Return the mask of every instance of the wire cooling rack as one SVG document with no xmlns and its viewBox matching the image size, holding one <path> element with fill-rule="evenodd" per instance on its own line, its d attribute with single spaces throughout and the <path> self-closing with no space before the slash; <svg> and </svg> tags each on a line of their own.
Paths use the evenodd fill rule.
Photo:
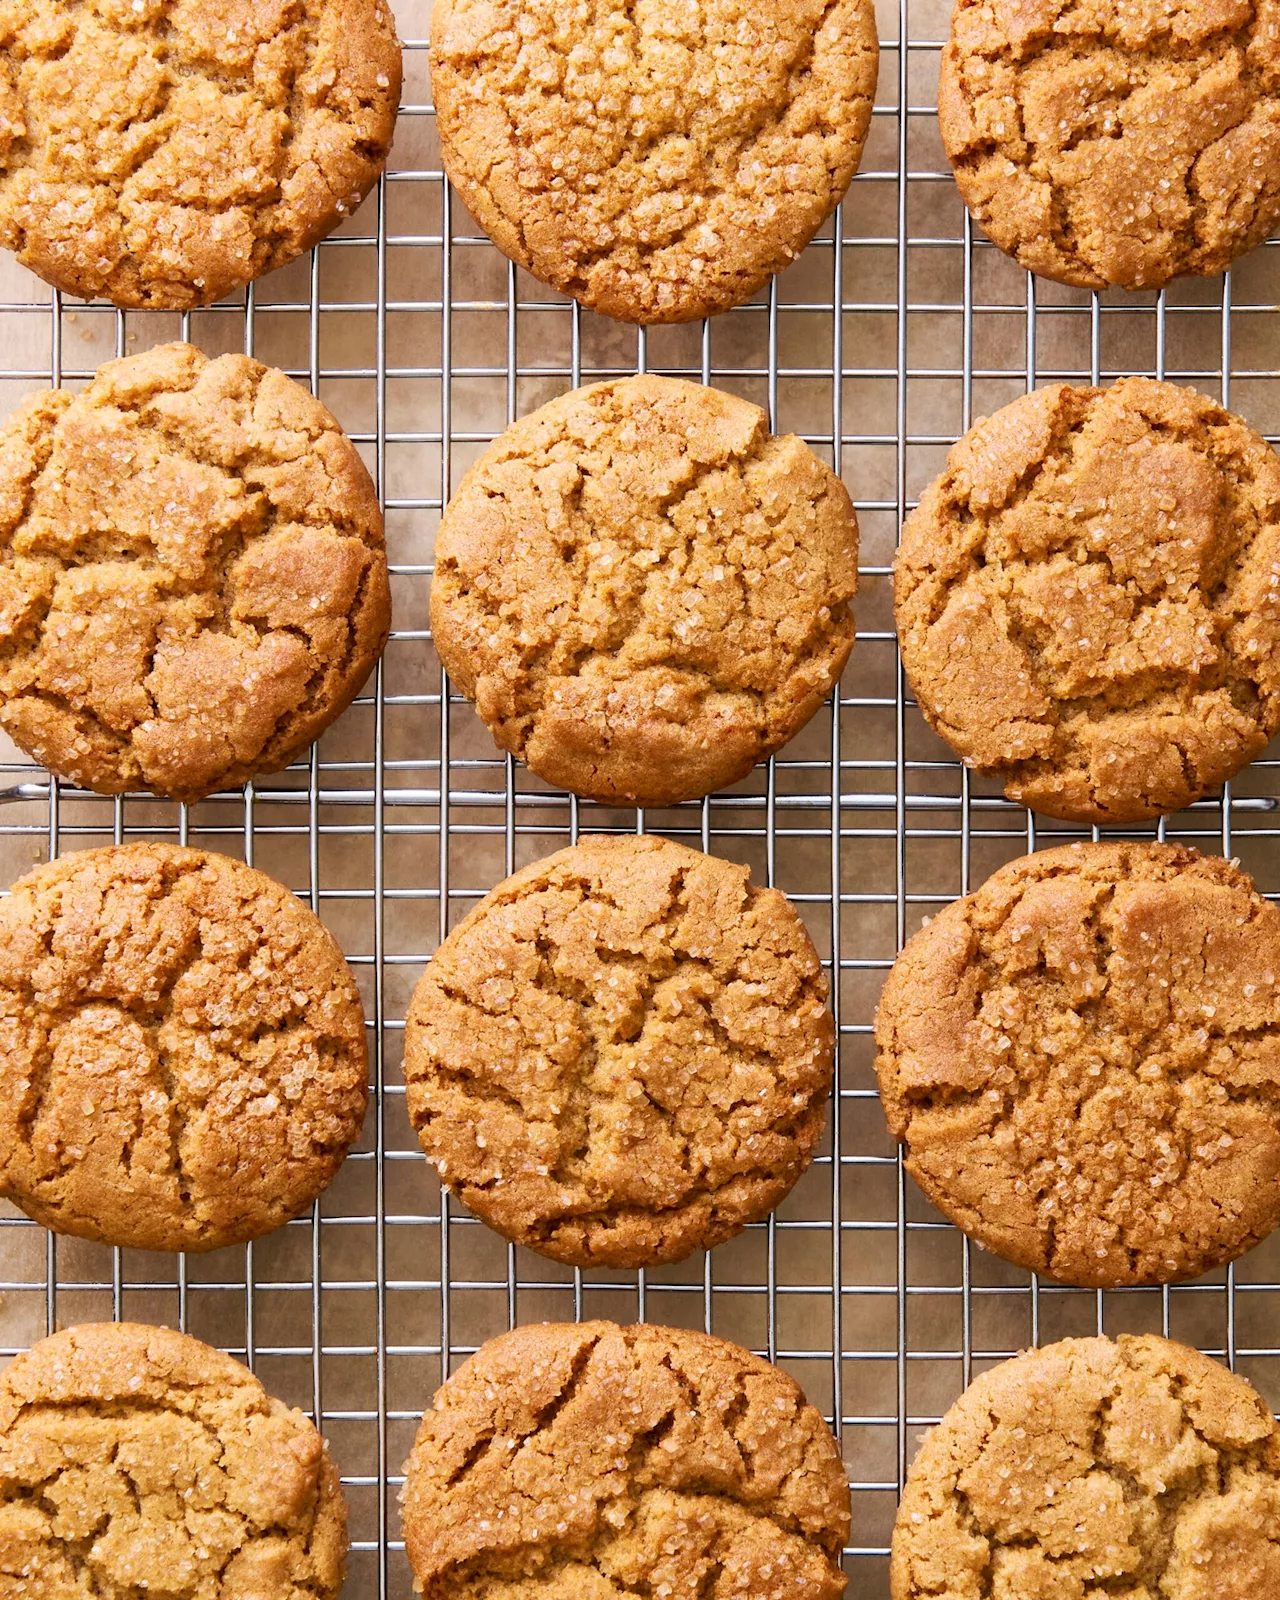
<svg viewBox="0 0 1280 1600">
<path fill-rule="evenodd" d="M 876 997 L 897 948 L 928 914 L 1018 853 L 1080 834 L 1034 818 L 968 775 L 926 728 L 904 690 L 892 630 L 889 572 L 899 522 L 969 422 L 1038 383 L 1151 372 L 1218 394 L 1273 439 L 1280 428 L 1280 254 L 1264 247 L 1223 279 L 1178 283 L 1165 294 L 1092 296 L 1028 278 L 971 230 L 941 153 L 934 102 L 946 0 L 882 3 L 880 92 L 863 168 L 831 225 L 758 302 L 699 326 L 638 331 L 581 312 L 508 265 L 450 195 L 440 169 L 425 56 L 429 0 L 400 3 L 406 95 L 389 172 L 357 216 L 313 253 L 231 301 L 184 318 L 63 302 L 6 258 L 0 265 L 0 409 L 47 382 L 81 385 L 103 359 L 185 336 L 212 354 L 240 347 L 286 369 L 325 400 L 364 451 L 386 505 L 396 625 L 378 675 L 306 762 L 260 785 L 183 809 L 141 796 L 107 800 L 52 783 L 8 746 L 0 752 L 2 882 L 52 854 L 128 837 L 176 838 L 244 857 L 292 886 L 341 940 L 365 995 L 376 1094 L 362 1141 L 314 1213 L 247 1248 L 175 1260 L 57 1238 L 0 1206 L 0 1356 L 15 1353 L 58 1325 L 112 1316 L 181 1326 L 249 1361 L 272 1391 L 317 1415 L 338 1459 L 352 1514 L 351 1596 L 409 1595 L 395 1499 L 416 1420 L 440 1379 L 484 1339 L 516 1322 L 595 1315 L 705 1327 L 755 1348 L 793 1373 L 838 1430 L 854 1493 L 849 1595 L 883 1600 L 896 1492 L 920 1437 L 976 1371 L 1028 1344 L 1091 1331 L 1164 1330 L 1225 1360 L 1280 1400 L 1280 1243 L 1262 1246 L 1229 1270 L 1177 1288 L 1100 1294 L 1045 1285 L 969 1246 L 906 1181 L 875 1097 L 870 1033 Z M 591 829 L 661 831 L 750 866 L 797 902 L 832 973 L 841 1065 L 824 1150 L 777 1216 L 710 1254 L 660 1272 L 578 1274 L 508 1246 L 441 1194 L 405 1119 L 400 1064 L 404 1009 L 438 938 L 505 874 Z M 668 812 L 607 810 L 552 792 L 497 753 L 468 706 L 450 694 L 430 645 L 427 607 L 433 528 L 459 474 L 510 420 L 577 383 L 648 368 L 738 391 L 839 466 L 860 512 L 863 560 L 858 642 L 837 697 L 777 759 L 731 792 Z M 1266 891 L 1280 890 L 1277 761 L 1261 760 L 1225 794 L 1160 825 L 1159 834 L 1239 857 Z"/>
</svg>

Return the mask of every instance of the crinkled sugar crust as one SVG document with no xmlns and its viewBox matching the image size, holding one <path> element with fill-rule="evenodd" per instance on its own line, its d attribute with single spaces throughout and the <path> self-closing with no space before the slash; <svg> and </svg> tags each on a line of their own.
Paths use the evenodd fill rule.
<svg viewBox="0 0 1280 1600">
<path fill-rule="evenodd" d="M 557 399 L 509 428 L 466 475 L 437 533 L 430 616 L 440 658 L 499 743 L 550 782 L 597 801 L 659 805 L 697 797 L 738 780 L 792 737 L 817 709 L 839 677 L 855 638 L 850 601 L 857 586 L 858 527 L 849 497 L 838 477 L 795 436 L 772 437 L 760 408 L 716 390 L 668 378 L 643 376 L 590 386 Z"/>
<path fill-rule="evenodd" d="M 1156 1336 L 1122 1336 L 1115 1342 L 1105 1338 L 1069 1339 L 1006 1361 L 977 1379 L 928 1436 L 910 1471 L 893 1534 L 891 1581 L 892 1600 L 1103 1600 L 1257 1600 L 1280 1593 L 1280 1436 L 1270 1411 L 1248 1383 L 1194 1350 Z"/>
<path fill-rule="evenodd" d="M 1264 240 L 1280 218 L 1280 13 L 1274 0 L 957 0 L 941 73 L 939 115 L 943 139 L 966 203 L 993 240 L 1032 272 L 1087 287 L 1158 288 L 1179 274 L 1215 274 Z"/>
<path fill-rule="evenodd" d="M 825 977 L 808 934 L 784 895 L 751 887 L 747 870 L 656 837 L 587 838 L 506 880 L 471 913 L 435 954 L 414 995 L 406 1025 L 408 1112 L 427 1152 L 467 1206 L 504 1234 L 560 1261 L 632 1267 L 677 1259 L 729 1237 L 776 1206 L 807 1166 L 823 1128 L 835 1040 Z"/>
<path fill-rule="evenodd" d="M 84 298 L 103 295 L 118 306 L 184 309 L 209 303 L 306 251 L 358 206 L 386 161 L 398 103 L 402 67 L 393 17 L 382 0 L 0 0 L 0 241 L 51 285 Z"/>
<path fill-rule="evenodd" d="M 354 448 L 325 408 L 279 371 L 237 354 L 210 360 L 189 345 L 173 344 L 105 365 L 80 396 L 61 389 L 32 396 L 0 430 L 0 725 L 31 755 L 61 776 L 107 794 L 136 788 L 187 801 L 287 765 L 347 707 L 377 660 L 389 626 L 389 592 L 382 519 L 372 482 Z"/>
<path fill-rule="evenodd" d="M 264 1600 L 333 1600 L 341 1588 L 347 1548 L 346 1513 L 337 1473 L 317 1430 L 305 1416 L 269 1396 L 245 1366 L 194 1339 L 170 1330 L 127 1324 L 84 1324 L 46 1339 L 7 1366 L 0 1381 L 0 1591 L 16 1600 L 62 1600 L 89 1594 L 100 1600 L 130 1600 L 149 1594 L 175 1600 L 213 1600 L 232 1595 Z"/>
<path fill-rule="evenodd" d="M 601 312 L 638 323 L 677 322 L 706 316 L 742 302 L 799 253 L 841 199 L 858 165 L 871 114 L 879 54 L 871 0 L 569 0 L 551 6 L 532 0 L 436 0 L 432 25 L 432 79 L 445 167 L 472 213 L 506 254 L 540 278 Z"/>
<path fill-rule="evenodd" d="M 1003 868 L 975 893 L 949 906 L 908 943 L 886 983 L 877 1018 L 878 1074 L 889 1127 L 906 1146 L 908 1170 L 935 1204 L 981 1243 L 1024 1267 L 1087 1286 L 1166 1282 L 1198 1275 L 1256 1245 L 1280 1220 L 1280 914 L 1234 866 L 1180 847 L 1115 843 L 1044 850 Z"/>
<path fill-rule="evenodd" d="M 657 1327 L 595 1323 L 525 1327 L 488 1342 L 449 1379 L 426 1412 L 409 1462 L 402 1499 L 406 1549 L 424 1600 L 704 1600 L 837 1600 L 846 1585 L 838 1561 L 850 1527 L 849 1492 L 838 1449 L 824 1421 L 789 1377 L 743 1349 L 704 1334 Z"/>
<path fill-rule="evenodd" d="M 1054 816 L 1085 822 L 1135 821 L 1177 810 L 1225 781 L 1262 752 L 1280 723 L 1280 460 L 1243 421 L 1191 389 L 1130 377 L 1105 390 L 1053 385 L 1019 399 L 966 433 L 904 527 L 895 576 L 895 612 L 904 666 L 925 717 L 971 767 L 1003 779 L 1008 797 Z"/>
</svg>

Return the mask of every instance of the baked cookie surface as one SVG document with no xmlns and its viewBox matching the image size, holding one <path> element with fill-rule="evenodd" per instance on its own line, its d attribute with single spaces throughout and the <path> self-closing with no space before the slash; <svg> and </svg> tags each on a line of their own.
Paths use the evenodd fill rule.
<svg viewBox="0 0 1280 1600">
<path fill-rule="evenodd" d="M 975 426 L 950 452 L 946 467 L 904 525 L 895 572 L 895 613 L 904 667 L 925 718 L 970 767 L 1003 780 L 1007 797 L 1050 815 L 1091 823 L 1141 820 L 1179 809 L 1223 782 L 1260 754 L 1280 725 L 1280 459 L 1246 423 L 1194 391 L 1143 378 L 1127 378 L 1104 390 L 1055 385 L 1034 391 Z"/>
<path fill-rule="evenodd" d="M 787 1375 L 741 1348 L 709 1335 L 654 1326 L 594 1323 L 528 1326 L 489 1341 L 447 1381 L 424 1416 L 406 1472 L 402 1501 L 406 1550 L 424 1600 L 601 1600 L 620 1594 L 651 1593 L 686 1600 L 699 1596 L 751 1596 L 755 1600 L 836 1600 L 846 1585 L 838 1562 L 850 1527 L 849 1490 L 838 1447 L 821 1416 Z"/>
<path fill-rule="evenodd" d="M 1194 1350 L 1157 1336 L 1067 1339 L 1005 1361 L 977 1378 L 925 1439 L 908 1476 L 892 1539 L 891 1600 L 920 1600 L 945 1594 L 949 1600 L 1076 1600 L 1113 1593 L 1129 1600 L 1238 1600 L 1280 1592 L 1280 1433 L 1266 1404 L 1246 1381 Z"/>
<path fill-rule="evenodd" d="M 465 476 L 437 533 L 431 600 L 432 631 L 442 662 L 499 743 L 547 781 L 604 803 L 663 805 L 697 797 L 738 780 L 802 728 L 835 684 L 853 645 L 858 533 L 850 498 L 838 477 L 795 436 L 772 437 L 760 408 L 719 391 L 655 375 L 591 385 L 553 401 L 509 428 Z"/>
<path fill-rule="evenodd" d="M 201 1251 L 258 1237 L 304 1210 L 328 1184 L 360 1130 L 367 1098 L 367 1062 L 361 1000 L 343 956 L 323 925 L 284 886 L 225 856 L 168 845 L 139 843 L 73 853 L 27 874 L 0 903 L 0 1193 L 54 1231 L 140 1249 Z"/>
<path fill-rule="evenodd" d="M 346 1511 L 336 1470 L 317 1431 L 305 1415 L 270 1397 L 246 1367 L 195 1339 L 167 1329 L 127 1324 L 83 1324 L 44 1339 L 0 1372 L 0 1590 L 18 1600 L 58 1600 L 90 1594 L 102 1600 L 132 1600 L 141 1593 L 199 1600 L 239 1594 L 261 1600 L 296 1600 L 301 1594 L 331 1600 L 341 1588 L 347 1550 Z"/>
<path fill-rule="evenodd" d="M 981 1244 L 1019 1265 L 1071 1283 L 1102 1288 L 1191 1278 L 1241 1254 L 1280 1224 L 1280 914 L 1234 866 L 1181 847 L 1111 842 L 1043 850 L 1002 868 L 975 893 L 947 907 L 907 944 L 885 984 L 876 1019 L 877 1071 L 888 1126 L 905 1147 L 907 1169 L 932 1202 Z"/>
<path fill-rule="evenodd" d="M 85 298 L 104 296 L 118 306 L 183 310 L 209 303 L 306 251 L 358 206 L 386 161 L 398 106 L 401 64 L 393 17 L 380 0 L 29 0 L 0 9 L 0 242 L 55 288 Z"/>
<path fill-rule="evenodd" d="M 823 1130 L 835 1039 L 825 977 L 808 933 L 782 894 L 752 887 L 745 869 L 657 837 L 590 837 L 508 878 L 459 925 L 432 958 L 415 992 L 406 1021 L 405 1073 L 409 1116 L 428 1155 L 463 1202 L 499 1232 L 557 1260 L 579 1265 L 634 1266 L 674 1261 L 735 1234 L 779 1204 L 807 1166 Z"/>
<path fill-rule="evenodd" d="M 354 447 L 325 408 L 281 372 L 238 354 L 210 360 L 190 345 L 172 344 L 104 365 L 83 394 L 59 390 L 31 396 L 0 429 L 0 725 L 29 754 L 60 776 L 107 794 L 135 788 L 186 801 L 286 766 L 348 706 L 382 652 L 390 615 L 383 521 L 372 482 Z"/>
<path fill-rule="evenodd" d="M 1263 241 L 1280 220 L 1280 34 L 1268 5 L 1239 0 L 1192 4 L 1169 0 L 1044 0 L 998 6 L 985 0 L 957 0 L 940 73 L 939 118 L 943 140 L 965 203 L 993 241 L 1035 274 L 1089 288 L 1158 288 L 1180 274 L 1215 274 Z"/>
<path fill-rule="evenodd" d="M 704 0 L 678 7 L 597 0 L 567 8 L 521 0 L 436 0 L 432 20 L 431 72 L 444 166 L 468 208 L 503 252 L 536 276 L 600 312 L 638 323 L 678 322 L 713 314 L 744 301 L 798 254 L 841 199 L 858 166 L 876 88 L 878 41 L 870 0 Z"/>
</svg>

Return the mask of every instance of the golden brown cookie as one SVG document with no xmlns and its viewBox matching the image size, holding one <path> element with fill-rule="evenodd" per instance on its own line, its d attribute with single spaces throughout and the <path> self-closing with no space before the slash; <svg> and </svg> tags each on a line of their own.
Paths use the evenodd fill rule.
<svg viewBox="0 0 1280 1600">
<path fill-rule="evenodd" d="M 838 477 L 795 436 L 772 438 L 760 408 L 719 391 L 664 377 L 640 376 L 590 386 L 557 399 L 510 427 L 465 476 L 437 534 L 430 614 L 436 647 L 454 683 L 469 697 L 497 742 L 547 781 L 601 802 L 665 806 L 733 783 L 794 736 L 833 689 L 853 644 L 858 530 L 850 499 Z"/>
<path fill-rule="evenodd" d="M 889 1127 L 906 1148 L 906 1167 L 933 1203 L 980 1243 L 1022 1266 L 1069 1282 L 1104 1287 L 1191 1278 L 1246 1251 L 1280 1223 L 1280 914 L 1237 868 L 1189 849 L 1155 844 L 1105 843 L 1040 851 L 1002 868 L 976 892 L 949 906 L 907 944 L 885 984 L 876 1021 L 877 1071 Z"/>
<path fill-rule="evenodd" d="M 824 973 L 805 927 L 781 892 L 751 887 L 748 870 L 655 836 L 587 837 L 507 879 L 473 910 L 437 951 L 415 991 L 406 1022 L 405 1070 L 409 1116 L 428 1155 L 465 1204 L 501 1233 L 559 1261 L 580 1265 L 639 1266 L 675 1261 L 727 1239 L 777 1206 L 805 1170 L 823 1130 L 835 1042 Z"/>
<path fill-rule="evenodd" d="M 1246 1381 L 1192 1349 L 1156 1336 L 1075 1338 L 1027 1352 L 986 1372 L 973 1383 L 927 1437 L 910 1471 L 892 1536 L 891 1600 L 1100 1600 L 1105 1594 L 1131 1600 L 1252 1600 L 1280 1593 L 1280 1433 L 1267 1406 Z"/>
<path fill-rule="evenodd" d="M 1213 275 L 1262 242 L 1280 220 L 1280 32 L 1270 5 L 1238 0 L 1044 0 L 956 0 L 949 43 L 943 54 L 939 95 L 939 126 L 962 194 L 972 214 L 995 243 L 1034 273 L 1083 287 L 1158 288 L 1181 274 Z"/>
<path fill-rule="evenodd" d="M 55 288 L 86 298 L 103 295 L 118 306 L 185 309 L 209 303 L 309 249 L 356 207 L 379 175 L 390 147 L 402 70 L 394 20 L 381 0 L 24 0 L 0 7 L 0 242 Z"/>
<path fill-rule="evenodd" d="M 680 6 L 613 0 L 568 9 L 531 0 L 436 0 L 432 18 L 431 71 L 444 168 L 472 214 L 507 257 L 589 307 L 633 323 L 672 323 L 708 316 L 743 302 L 798 255 L 842 198 L 859 164 L 876 86 L 878 45 L 873 4 L 866 0 L 712 0 Z"/>
<path fill-rule="evenodd" d="M 300 1600 L 333 1600 L 341 1588 L 347 1549 L 346 1510 L 335 1468 L 317 1431 L 307 1417 L 270 1396 L 242 1364 L 187 1335 L 151 1326 L 106 1323 L 81 1325 L 44 1339 L 0 1373 L 0 1592 L 9 1600 L 70 1600 L 71 1596 L 129 1600 L 147 1594 L 181 1600 Z"/>
<path fill-rule="evenodd" d="M 950 452 L 946 467 L 904 525 L 895 574 L 895 612 L 904 667 L 925 718 L 970 767 L 1003 780 L 1007 797 L 1050 815 L 1089 823 L 1139 820 L 1178 810 L 1225 781 L 1260 754 L 1280 726 L 1280 463 L 1263 439 L 1237 417 L 1194 391 L 1144 378 L 1127 378 L 1105 390 L 1054 385 L 1028 394 L 974 427 Z"/>
<path fill-rule="evenodd" d="M 289 764 L 349 705 L 383 650 L 389 624 L 389 591 L 382 518 L 373 484 L 355 449 L 326 409 L 283 373 L 238 354 L 210 360 L 190 345 L 172 344 L 104 365 L 82 395 L 59 390 L 31 396 L 0 430 L 0 725 L 22 748 L 59 776 L 108 794 L 136 787 L 188 802 Z"/>
<path fill-rule="evenodd" d="M 255 1238 L 303 1211 L 329 1183 L 361 1128 L 368 1094 L 362 1002 L 333 937 L 290 891 L 261 873 L 221 855 L 154 842 L 76 852 L 32 871 L 0 903 L 0 1194 L 55 1231 L 142 1249 L 203 1251 Z"/>
<path fill-rule="evenodd" d="M 419 1430 L 402 1492 L 405 1545 L 422 1600 L 601 1600 L 639 1594 L 673 1600 L 836 1600 L 846 1586 L 839 1559 L 850 1528 L 849 1490 L 838 1447 L 821 1416 L 787 1375 L 745 1350 L 705 1334 L 648 1325 L 626 1327 L 601 1321 L 524 1327 L 489 1341 L 441 1387 Z"/>
</svg>

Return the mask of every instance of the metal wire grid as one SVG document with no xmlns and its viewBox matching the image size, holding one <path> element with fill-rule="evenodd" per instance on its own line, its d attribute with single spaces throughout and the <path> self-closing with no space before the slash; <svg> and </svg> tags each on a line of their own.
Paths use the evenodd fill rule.
<svg viewBox="0 0 1280 1600">
<path fill-rule="evenodd" d="M 439 167 L 425 69 L 428 0 L 402 6 L 407 95 L 390 169 L 358 217 L 302 261 L 229 303 L 183 318 L 69 307 L 8 262 L 0 279 L 0 384 L 9 403 L 42 382 L 80 384 L 103 358 L 181 335 L 212 353 L 237 346 L 283 366 L 328 401 L 366 454 L 387 507 L 396 625 L 384 662 L 359 702 L 299 768 L 188 810 L 136 796 L 109 801 L 55 783 L 12 753 L 0 839 L 9 880 L 40 858 L 111 839 L 167 836 L 241 855 L 295 887 L 338 933 L 365 994 L 376 1093 L 363 1140 L 314 1214 L 245 1249 L 174 1260 L 56 1239 L 8 1209 L 0 1217 L 0 1354 L 13 1354 L 56 1326 L 106 1315 L 179 1325 L 249 1361 L 272 1390 L 318 1417 L 339 1462 L 352 1512 L 351 1595 L 408 1595 L 393 1498 L 416 1420 L 436 1383 L 486 1337 L 518 1321 L 599 1315 L 703 1326 L 752 1346 L 796 1375 L 840 1435 L 854 1493 L 850 1595 L 882 1597 L 896 1492 L 920 1435 L 979 1369 L 1026 1344 L 1096 1330 L 1156 1329 L 1197 1344 L 1280 1395 L 1280 1249 L 1265 1245 L 1228 1271 L 1173 1289 L 1097 1294 L 1044 1284 L 971 1248 L 908 1185 L 875 1100 L 869 1031 L 882 974 L 919 919 L 1019 852 L 1076 835 L 1013 807 L 962 769 L 925 728 L 905 691 L 894 643 L 887 585 L 896 528 L 950 443 L 976 417 L 1038 382 L 1152 372 L 1219 393 L 1265 431 L 1280 426 L 1273 325 L 1280 256 L 1264 249 L 1223 280 L 1176 286 L 1163 296 L 1095 297 L 1032 281 L 974 235 L 940 153 L 933 96 L 946 1 L 900 0 L 881 8 L 881 88 L 864 168 L 834 222 L 761 302 L 697 327 L 635 332 L 580 312 L 505 264 L 450 195 Z M 505 1245 L 441 1194 L 405 1120 L 398 1058 L 407 996 L 434 944 L 499 877 L 590 829 L 655 829 L 749 864 L 798 903 L 830 968 L 842 1056 L 826 1148 L 779 1214 L 712 1254 L 663 1272 L 581 1274 Z M 731 793 L 664 813 L 607 811 L 549 791 L 495 751 L 431 654 L 425 610 L 432 530 L 460 470 L 510 420 L 572 384 L 646 368 L 699 379 L 746 394 L 840 465 L 860 512 L 864 558 L 858 644 L 837 698 L 783 754 Z M 1224 796 L 1160 825 L 1157 833 L 1243 858 L 1265 891 L 1279 887 L 1276 761 L 1262 760 Z"/>
</svg>

